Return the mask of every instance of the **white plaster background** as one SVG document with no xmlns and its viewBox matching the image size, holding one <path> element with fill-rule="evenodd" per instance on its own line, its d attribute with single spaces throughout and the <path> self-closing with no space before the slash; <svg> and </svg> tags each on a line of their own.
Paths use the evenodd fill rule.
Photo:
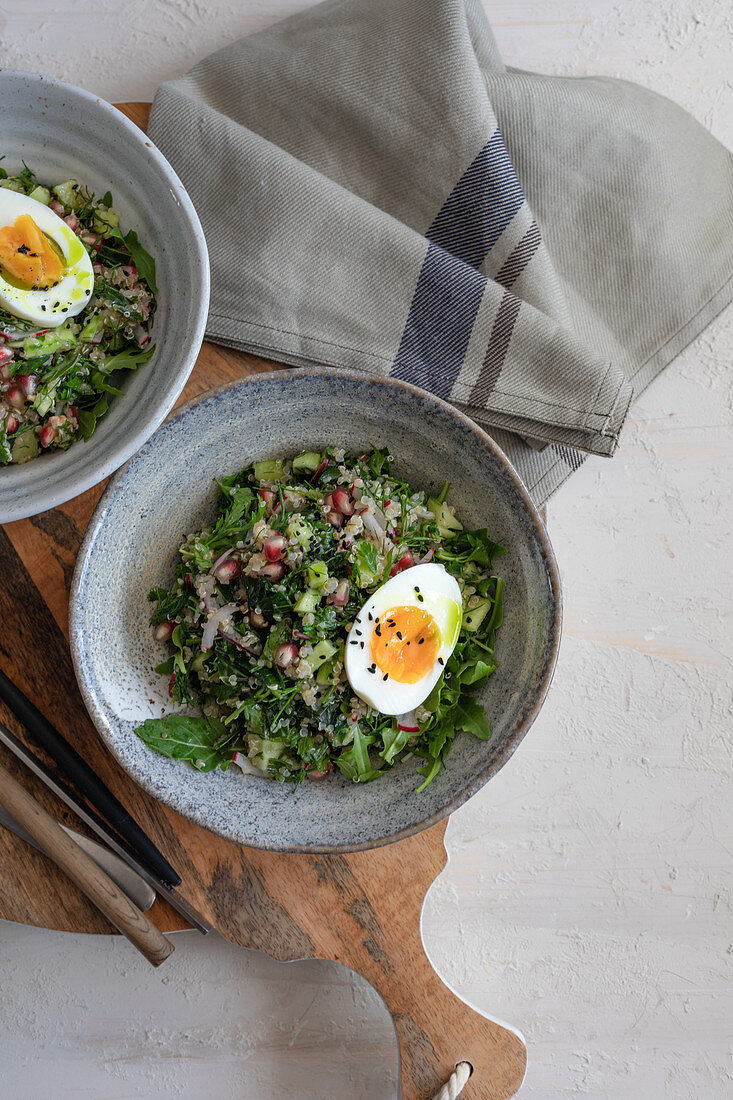
<svg viewBox="0 0 733 1100">
<path fill-rule="evenodd" d="M 731 459 L 733 316 L 729 309 L 637 402 L 615 459 L 591 459 L 549 505 L 549 525 L 565 582 L 566 628 L 557 674 L 548 702 L 529 737 L 503 772 L 452 819 L 448 832 L 451 863 L 428 897 L 423 935 L 436 965 L 471 1003 L 520 1027 L 529 1043 L 529 1071 L 520 1095 L 537 1100 L 712 1099 L 733 1095 L 729 1057 L 731 1006 L 731 645 Z M 209 936 L 177 935 L 175 955 L 155 973 L 120 939 L 66 935 L 0 924 L 0 1096 L 15 1100 L 207 1097 L 391 1100 L 396 1094 L 396 1049 L 390 1020 L 375 993 L 348 972 L 326 963 L 282 965 Z M 674 98 L 729 146 L 733 143 L 730 71 L 733 11 L 726 3 L 682 0 L 557 0 L 553 3 L 484 1 L 506 62 L 520 67 L 564 74 L 604 73 L 638 81 Z M 218 46 L 306 5 L 299 0 L 132 0 L 0 1 L 0 64 L 58 75 L 114 101 L 150 98 L 158 81 L 178 73 Z"/>
</svg>

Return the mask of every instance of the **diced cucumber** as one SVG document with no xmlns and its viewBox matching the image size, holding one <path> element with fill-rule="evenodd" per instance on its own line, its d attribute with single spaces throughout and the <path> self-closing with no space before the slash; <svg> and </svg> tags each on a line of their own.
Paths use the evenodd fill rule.
<svg viewBox="0 0 733 1100">
<path fill-rule="evenodd" d="M 70 179 L 54 187 L 54 192 L 59 201 L 66 207 L 72 210 L 81 205 L 83 201 L 78 192 L 78 183 L 75 179 Z"/>
<path fill-rule="evenodd" d="M 103 318 L 98 314 L 89 319 L 84 325 L 78 335 L 79 342 L 90 342 L 94 337 L 98 331 L 103 325 Z"/>
<path fill-rule="evenodd" d="M 99 206 L 94 213 L 93 226 L 96 232 L 102 235 L 106 235 L 110 229 L 114 229 L 118 227 L 119 223 L 119 215 L 104 206 Z"/>
<path fill-rule="evenodd" d="M 77 339 L 74 333 L 70 331 L 67 324 L 38 336 L 28 337 L 20 341 L 12 341 L 10 346 L 20 346 L 28 357 L 50 356 L 59 351 L 69 350 L 76 344 Z"/>
<path fill-rule="evenodd" d="M 312 653 L 308 657 L 302 658 L 300 663 L 309 665 L 311 669 L 314 673 L 333 659 L 338 651 L 336 646 L 326 639 L 322 639 L 314 648 Z"/>
<path fill-rule="evenodd" d="M 316 675 L 316 683 L 323 686 L 330 682 L 335 663 L 335 659 L 322 664 L 318 669 Z"/>
<path fill-rule="evenodd" d="M 319 604 L 320 598 L 320 593 L 312 589 L 306 589 L 300 596 L 294 605 L 294 610 L 299 613 L 303 614 L 315 612 Z"/>
<path fill-rule="evenodd" d="M 282 461 L 278 460 L 264 460 L 253 463 L 253 469 L 255 478 L 260 481 L 274 482 L 282 479 L 284 475 L 284 470 Z"/>
<path fill-rule="evenodd" d="M 308 471 L 315 472 L 321 464 L 321 454 L 314 452 L 303 452 L 294 458 L 292 463 L 294 473 L 299 473 Z"/>
<path fill-rule="evenodd" d="M 38 393 L 33 403 L 34 408 L 41 417 L 45 416 L 50 410 L 56 399 L 55 387 L 47 391 L 42 391 Z"/>
<path fill-rule="evenodd" d="M 456 517 L 452 508 L 444 501 L 432 497 L 428 499 L 428 508 L 434 515 L 441 537 L 446 538 L 450 538 L 464 528 L 461 523 Z"/>
<path fill-rule="evenodd" d="M 22 464 L 37 456 L 39 446 L 38 439 L 34 430 L 28 429 L 15 438 L 12 448 L 12 458 L 14 463 L 18 464 Z"/>
<path fill-rule="evenodd" d="M 306 570 L 308 588 L 320 590 L 328 579 L 328 570 L 326 565 L 323 561 L 317 560 L 310 563 Z"/>
<path fill-rule="evenodd" d="M 247 738 L 249 749 L 248 755 L 253 764 L 267 773 L 269 763 L 280 758 L 286 749 L 286 742 L 261 738 L 250 734 Z"/>
<path fill-rule="evenodd" d="M 17 180 L 12 177 L 0 180 L 0 187 L 23 194 L 25 190 L 22 184 Z"/>
<path fill-rule="evenodd" d="M 487 598 L 482 600 L 474 607 L 466 611 L 463 618 L 463 624 L 468 632 L 476 632 L 491 609 L 493 601 Z"/>
<path fill-rule="evenodd" d="M 30 193 L 29 197 L 48 206 L 51 201 L 51 193 L 48 188 L 39 185 Z"/>
<path fill-rule="evenodd" d="M 295 540 L 304 550 L 308 549 L 313 535 L 313 531 L 310 525 L 298 515 L 294 515 L 289 521 L 286 529 L 288 537 Z"/>
</svg>

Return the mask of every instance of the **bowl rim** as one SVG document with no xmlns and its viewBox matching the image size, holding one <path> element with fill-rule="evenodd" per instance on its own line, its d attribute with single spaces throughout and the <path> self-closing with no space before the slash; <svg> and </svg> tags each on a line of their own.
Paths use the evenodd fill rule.
<svg viewBox="0 0 733 1100">
<path fill-rule="evenodd" d="M 183 418 L 191 415 L 199 405 L 256 382 L 282 381 L 299 376 L 367 381 L 410 393 L 451 417 L 476 437 L 477 442 L 491 450 L 510 478 L 530 516 L 546 570 L 551 597 L 551 617 L 541 665 L 518 717 L 505 736 L 500 752 L 457 794 L 432 814 L 418 822 L 372 841 L 341 844 L 309 844 L 275 846 L 242 839 L 234 833 L 212 828 L 199 812 L 181 814 L 206 830 L 242 846 L 262 850 L 304 854 L 345 854 L 377 848 L 406 839 L 438 824 L 470 799 L 507 763 L 532 725 L 545 699 L 555 670 L 562 630 L 562 593 L 559 569 L 542 517 L 514 466 L 496 442 L 467 415 L 444 400 L 414 385 L 392 377 L 346 368 L 311 366 L 255 373 L 210 389 L 192 398 L 178 408 L 157 431 L 162 432 Z M 107 503 L 129 471 L 126 465 L 108 483 L 93 512 L 77 556 L 69 598 L 69 637 L 74 669 L 84 703 L 102 741 L 128 775 L 149 794 L 178 814 L 182 812 L 167 796 L 161 796 L 149 779 L 136 773 L 118 755 L 114 741 L 102 727 L 103 710 L 84 675 L 84 642 L 81 629 L 79 604 L 89 557 L 99 529 L 106 519 Z M 133 458 L 145 462 L 147 449 L 155 446 L 156 431 Z"/>
<path fill-rule="evenodd" d="M 200 268 L 202 284 L 197 306 L 193 310 L 192 336 L 178 368 L 161 394 L 162 400 L 156 404 L 154 412 L 138 409 L 135 417 L 130 417 L 130 429 L 123 443 L 110 454 L 101 454 L 84 475 L 76 476 L 69 472 L 66 489 L 60 485 L 48 489 L 41 475 L 37 486 L 27 489 L 12 507 L 3 506 L 0 482 L 0 524 L 27 518 L 53 508 L 72 499 L 98 484 L 128 461 L 152 435 L 163 422 L 175 404 L 193 370 L 205 336 L 210 294 L 210 271 L 208 250 L 201 222 L 186 189 L 171 165 L 148 135 L 112 104 L 91 92 L 70 83 L 30 71 L 0 67 L 0 82 L 7 80 L 55 87 L 85 102 L 118 125 L 131 141 L 144 147 L 146 156 L 152 161 L 175 196 L 183 219 L 191 231 L 190 247 Z M 3 468 L 4 473 L 15 468 L 10 466 Z"/>
</svg>

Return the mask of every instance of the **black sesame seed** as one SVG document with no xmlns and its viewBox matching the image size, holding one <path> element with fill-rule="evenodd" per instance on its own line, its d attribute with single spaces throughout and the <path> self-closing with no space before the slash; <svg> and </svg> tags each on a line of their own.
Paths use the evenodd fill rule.
<svg viewBox="0 0 733 1100">
<path fill-rule="evenodd" d="M 439 657 L 438 659 L 438 663 L 441 665 L 445 664 L 444 663 L 444 661 L 442 657 Z"/>
<path fill-rule="evenodd" d="M 364 647 L 364 642 L 362 641 L 358 643 L 363 650 Z"/>
<path fill-rule="evenodd" d="M 369 621 L 372 621 L 373 617 L 371 613 L 372 612 L 368 612 L 368 617 Z"/>
<path fill-rule="evenodd" d="M 58 299 L 57 301 L 53 303 L 53 308 L 55 309 L 59 307 L 60 303 L 60 302 Z"/>
<path fill-rule="evenodd" d="M 88 288 L 85 292 L 86 296 L 90 296 L 91 292 Z"/>
<path fill-rule="evenodd" d="M 377 637 L 381 636 L 381 627 L 382 626 L 378 625 L 375 629 L 375 633 Z"/>
<path fill-rule="evenodd" d="M 418 598 L 419 602 L 424 602 L 424 598 L 422 594 L 418 593 Z"/>
<path fill-rule="evenodd" d="M 40 309 L 45 312 L 46 311 L 46 307 L 45 305 L 41 305 Z"/>
<path fill-rule="evenodd" d="M 352 645 L 358 645 L 359 643 L 357 641 L 353 640 L 348 643 Z"/>
<path fill-rule="evenodd" d="M 414 586 L 414 591 L 419 594 L 420 590 L 418 586 Z"/>
<path fill-rule="evenodd" d="M 383 682 L 388 680 L 389 676 L 389 674 L 387 673 L 385 673 L 382 679 L 383 679 Z"/>
<path fill-rule="evenodd" d="M 354 632 L 356 635 L 361 636 L 362 632 L 360 630 L 356 629 L 355 628 Z"/>
<path fill-rule="evenodd" d="M 424 638 L 420 638 L 418 641 L 418 644 L 423 644 L 425 639 Z"/>
<path fill-rule="evenodd" d="M 397 630 L 396 635 L 399 640 L 402 640 L 403 637 L 401 632 Z"/>
<path fill-rule="evenodd" d="M 61 310 L 61 312 L 65 312 L 64 313 L 68 311 L 68 307 L 63 307 Z"/>
</svg>

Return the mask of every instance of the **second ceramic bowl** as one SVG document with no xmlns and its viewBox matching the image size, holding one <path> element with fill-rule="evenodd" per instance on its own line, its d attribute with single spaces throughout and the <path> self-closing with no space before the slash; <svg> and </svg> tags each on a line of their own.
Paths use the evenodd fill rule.
<svg viewBox="0 0 733 1100">
<path fill-rule="evenodd" d="M 517 475 L 502 452 L 473 422 L 444 402 L 406 384 L 354 372 L 314 369 L 260 374 L 212 392 L 184 407 L 167 422 L 110 483 L 95 512 L 79 555 L 71 595 L 71 640 L 73 657 L 84 700 L 106 745 L 142 787 L 182 814 L 221 835 L 250 846 L 288 851 L 350 851 L 394 841 L 435 823 L 464 802 L 503 766 L 528 730 L 544 698 L 553 671 L 560 633 L 561 601 L 557 569 L 542 521 Z M 447 478 L 452 484 L 451 499 L 467 525 L 485 528 L 510 551 L 496 562 L 505 582 L 505 618 L 497 640 L 498 669 L 479 696 L 494 731 L 488 743 L 460 733 L 441 773 L 421 794 L 413 760 L 402 763 L 374 782 L 356 786 L 337 775 L 296 788 L 243 774 L 237 768 L 201 774 L 184 762 L 159 756 L 137 737 L 134 729 L 145 719 L 170 709 L 166 679 L 152 670 L 164 657 L 149 628 L 148 590 L 171 582 L 177 549 L 182 537 L 213 517 L 216 496 L 214 478 L 235 472 L 257 458 L 285 456 L 331 444 L 359 454 L 372 446 L 389 447 L 395 471 L 417 488 L 438 489 Z"/>
<path fill-rule="evenodd" d="M 78 495 L 116 470 L 145 442 L 169 412 L 183 388 L 194 365 L 203 340 L 209 302 L 209 269 L 206 245 L 197 214 L 177 175 L 145 134 L 114 107 L 82 89 L 31 73 L 0 70 L 0 128 L 4 168 L 11 174 L 21 169 L 24 160 L 43 182 L 55 183 L 74 178 L 88 185 L 99 196 L 110 190 L 124 230 L 134 229 L 156 263 L 158 305 L 152 334 L 156 347 L 153 359 L 123 381 L 124 395 L 112 400 L 110 410 L 88 442 L 76 441 L 68 450 L 42 455 L 26 464 L 0 467 L 0 523 L 34 515 Z"/>
</svg>

